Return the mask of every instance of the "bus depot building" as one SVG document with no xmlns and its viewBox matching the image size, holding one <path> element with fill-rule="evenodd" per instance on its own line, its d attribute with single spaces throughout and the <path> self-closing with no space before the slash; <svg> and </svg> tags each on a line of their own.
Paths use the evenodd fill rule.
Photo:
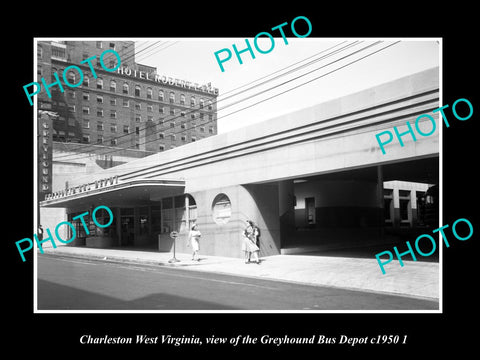
<svg viewBox="0 0 480 360">
<path fill-rule="evenodd" d="M 55 189 L 40 204 L 40 223 L 52 229 L 58 222 L 68 220 L 76 226 L 76 239 L 68 245 L 104 248 L 135 248 L 172 252 L 173 242 L 170 233 L 177 230 L 176 251 L 188 253 L 190 249 L 186 247 L 189 228 L 195 223 L 202 234 L 200 245 L 200 254 L 241 258 L 242 233 L 246 220 L 251 220 L 259 227 L 260 256 L 265 256 L 313 250 L 350 249 L 388 243 L 387 235 L 414 231 L 425 232 L 426 193 L 429 187 L 439 183 L 439 148 L 438 133 L 414 141 L 410 136 L 403 136 L 404 147 L 398 141 L 389 143 L 387 153 L 383 155 L 374 134 L 397 127 L 401 131 L 407 129 L 406 122 L 414 123 L 417 117 L 439 107 L 439 68 L 433 68 L 394 81 L 232 131 L 223 133 L 91 174 L 68 179 L 68 188 Z M 115 215 L 112 224 L 105 228 L 96 227 L 87 235 L 80 220 L 72 219 L 101 205 L 109 207 Z M 98 221 L 103 222 L 100 210 L 96 215 Z M 401 186 L 412 183 L 425 184 L 421 186 Z M 395 184 L 384 189 L 384 183 Z M 438 113 L 433 116 L 438 124 Z"/>
</svg>

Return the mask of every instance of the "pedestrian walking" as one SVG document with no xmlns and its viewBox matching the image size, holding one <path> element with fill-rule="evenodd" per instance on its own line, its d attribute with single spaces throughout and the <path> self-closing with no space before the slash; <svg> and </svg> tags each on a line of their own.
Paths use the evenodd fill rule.
<svg viewBox="0 0 480 360">
<path fill-rule="evenodd" d="M 191 228 L 191 229 L 189 233 L 187 246 L 191 245 L 192 249 L 192 261 L 200 261 L 198 253 L 200 249 L 199 241 L 201 236 L 201 232 L 198 229 L 197 225 L 195 223 Z"/>
<path fill-rule="evenodd" d="M 243 236 L 242 251 L 244 251 L 244 257 L 246 265 L 250 262 L 252 255 L 255 263 L 260 264 L 258 253 L 259 253 L 259 248 L 257 244 L 257 238 L 259 233 L 258 228 L 254 225 L 252 221 L 248 220 L 246 222 L 247 226 L 242 233 Z"/>
</svg>

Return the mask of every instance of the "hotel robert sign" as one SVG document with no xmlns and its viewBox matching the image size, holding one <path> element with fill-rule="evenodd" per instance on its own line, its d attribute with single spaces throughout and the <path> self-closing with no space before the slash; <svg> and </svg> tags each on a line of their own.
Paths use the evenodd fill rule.
<svg viewBox="0 0 480 360">
<path fill-rule="evenodd" d="M 184 88 L 186 89 L 204 92 L 217 95 L 219 94 L 219 88 L 213 88 L 210 83 L 206 85 L 202 85 L 179 79 L 170 77 L 163 76 L 156 74 L 154 75 L 144 71 L 134 70 L 127 67 L 120 67 L 116 70 L 118 74 L 156 82 Z"/>
<path fill-rule="evenodd" d="M 79 185 L 59 191 L 48 194 L 45 196 L 45 200 L 51 200 L 58 199 L 77 194 L 81 194 L 98 189 L 106 188 L 112 186 L 118 184 L 118 176 L 111 177 L 98 180 L 88 183 Z"/>
</svg>

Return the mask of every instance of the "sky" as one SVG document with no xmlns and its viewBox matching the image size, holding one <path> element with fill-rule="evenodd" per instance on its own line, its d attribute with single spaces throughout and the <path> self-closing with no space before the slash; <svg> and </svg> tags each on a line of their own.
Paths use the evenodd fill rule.
<svg viewBox="0 0 480 360">
<path fill-rule="evenodd" d="M 243 64 L 239 64 L 232 47 L 234 43 L 239 51 L 246 48 L 245 38 L 214 38 L 192 39 L 180 38 L 136 39 L 136 62 L 156 67 L 158 74 L 202 84 L 210 83 L 220 91 L 217 104 L 218 133 L 222 133 L 352 93 L 405 76 L 434 67 L 441 66 L 441 40 L 434 38 L 383 39 L 303 38 L 287 38 L 288 44 L 281 38 L 274 38 L 273 50 L 265 54 L 258 52 L 254 46 L 253 39 L 248 39 L 255 55 L 254 60 L 248 51 L 241 53 Z M 225 72 L 221 71 L 214 54 L 223 49 L 229 49 L 232 53 L 231 59 L 223 63 Z M 272 47 L 271 40 L 262 36 L 257 43 L 259 48 L 265 51 Z M 225 51 L 218 55 L 222 59 L 228 55 Z M 295 68 L 309 63 L 301 69 Z"/>
</svg>

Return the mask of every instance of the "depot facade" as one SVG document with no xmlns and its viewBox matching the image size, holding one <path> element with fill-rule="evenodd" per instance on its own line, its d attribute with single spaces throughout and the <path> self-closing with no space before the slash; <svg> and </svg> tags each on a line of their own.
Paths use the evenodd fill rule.
<svg viewBox="0 0 480 360">
<path fill-rule="evenodd" d="M 170 252 L 174 243 L 168 234 L 177 230 L 181 235 L 176 241 L 176 251 L 189 252 L 185 242 L 189 229 L 194 222 L 202 233 L 201 254 L 241 257 L 242 231 L 248 218 L 260 228 L 260 256 L 267 256 L 310 248 L 320 249 L 349 248 L 384 243 L 385 225 L 385 201 L 384 182 L 393 180 L 429 184 L 439 184 L 439 151 L 438 132 L 419 141 L 406 141 L 403 146 L 392 144 L 387 155 L 382 153 L 376 142 L 375 134 L 396 125 L 400 130 L 421 114 L 439 107 L 439 68 L 434 68 L 353 94 L 268 120 L 237 130 L 207 138 L 102 171 L 94 176 L 78 177 L 69 181 L 70 191 L 55 192 L 41 203 L 41 216 L 51 208 L 64 208 L 67 220 L 75 224 L 77 232 L 74 246 L 151 248 Z M 114 221 L 108 228 L 98 229 L 91 235 L 82 234 L 82 223 L 75 223 L 73 218 L 100 205 L 108 206 L 114 212 Z"/>
</svg>

